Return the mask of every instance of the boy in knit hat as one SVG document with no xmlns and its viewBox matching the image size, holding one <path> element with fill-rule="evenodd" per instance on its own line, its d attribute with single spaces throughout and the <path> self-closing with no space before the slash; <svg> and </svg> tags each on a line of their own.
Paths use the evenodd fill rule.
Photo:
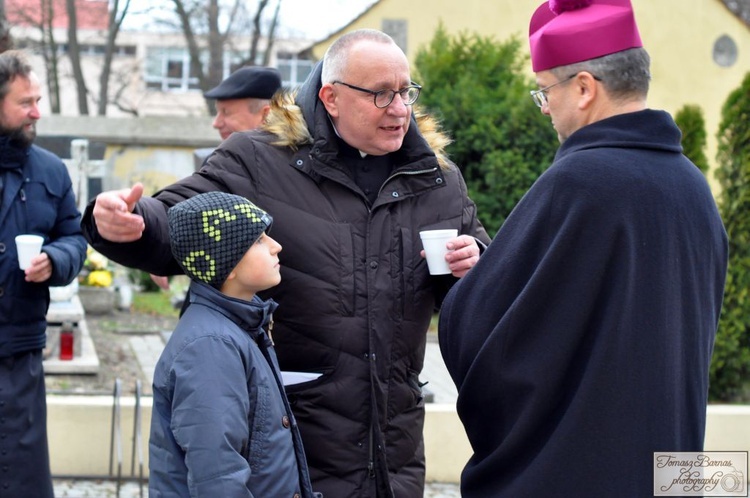
<svg viewBox="0 0 750 498">
<path fill-rule="evenodd" d="M 255 294 L 280 283 L 278 254 L 282 247 L 265 233 L 272 223 L 272 217 L 243 197 L 219 192 L 209 192 L 176 204 L 168 212 L 171 246 L 174 257 L 191 280 L 189 304 L 157 363 L 153 383 L 154 401 L 149 448 L 149 496 L 154 497 L 252 497 L 313 496 L 299 432 L 285 395 L 275 353 L 265 327 L 270 328 L 272 313 L 278 304 L 262 300 Z"/>
</svg>

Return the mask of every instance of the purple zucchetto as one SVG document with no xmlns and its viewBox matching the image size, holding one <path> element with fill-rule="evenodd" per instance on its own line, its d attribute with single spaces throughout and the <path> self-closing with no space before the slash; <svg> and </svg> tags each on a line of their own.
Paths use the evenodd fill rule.
<svg viewBox="0 0 750 498">
<path fill-rule="evenodd" d="M 549 0 L 538 7 L 531 19 L 529 30 L 529 39 L 533 71 L 537 72 L 592 59 L 629 49 L 643 46 L 635 20 L 634 14 L 630 0 Z"/>
</svg>

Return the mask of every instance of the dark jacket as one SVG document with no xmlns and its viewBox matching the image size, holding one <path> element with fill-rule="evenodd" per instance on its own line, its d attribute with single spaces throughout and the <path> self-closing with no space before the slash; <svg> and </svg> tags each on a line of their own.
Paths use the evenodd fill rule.
<svg viewBox="0 0 750 498">
<path fill-rule="evenodd" d="M 81 233 L 80 218 L 67 169 L 57 156 L 37 146 L 22 147 L 9 143 L 8 136 L 0 138 L 0 173 L 3 185 L 0 206 L 0 358 L 18 353 L 43 349 L 46 344 L 46 315 L 49 304 L 49 286 L 62 286 L 72 282 L 82 268 L 86 255 L 86 242 Z M 42 251 L 47 253 L 52 263 L 52 276 L 48 281 L 41 283 L 25 282 L 24 271 L 19 269 L 14 236 L 25 233 L 36 234 L 45 237 Z"/>
<path fill-rule="evenodd" d="M 423 366 L 427 327 L 437 305 L 455 278 L 429 276 L 418 232 L 425 229 L 455 228 L 486 243 L 490 240 L 479 222 L 459 170 L 441 154 L 447 140 L 425 116 L 414 119 L 400 151 L 389 155 L 394 169 L 371 205 L 354 181 L 325 109 L 316 96 L 320 85 L 320 65 L 299 92 L 295 107 L 289 99 L 275 99 L 266 130 L 232 134 L 214 153 L 199 172 L 138 203 L 136 211 L 145 217 L 146 231 L 142 240 L 122 245 L 106 243 L 97 235 L 89 213 L 84 220 L 88 238 L 105 254 L 122 263 L 158 273 L 178 272 L 168 247 L 166 208 L 197 193 L 218 190 L 245 196 L 274 216 L 271 234 L 284 248 L 280 254 L 282 283 L 263 295 L 281 303 L 273 335 L 282 369 L 323 373 L 323 377 L 287 389 L 305 444 L 314 488 L 327 496 L 339 498 L 373 496 L 389 496 L 389 480 L 397 497 L 422 496 L 425 472 L 422 434 L 424 410 L 419 374 Z"/>
<path fill-rule="evenodd" d="M 560 148 L 553 163 L 512 212 L 477 265 L 449 293 L 442 309 L 439 327 L 440 349 L 458 389 L 457 408 L 474 452 L 462 475 L 462 497 L 552 497 L 633 498 L 653 495 L 653 453 L 657 451 L 700 451 L 703 447 L 710 359 L 721 307 L 727 262 L 727 237 L 707 182 L 700 171 L 681 153 L 680 132 L 667 113 L 647 110 L 608 118 L 573 132 Z"/>
<path fill-rule="evenodd" d="M 285 397 L 275 353 L 266 330 L 277 303 L 256 298 L 251 302 L 231 298 L 204 284 L 192 282 L 190 289 L 190 304 L 169 340 L 155 368 L 153 385 L 154 403 L 149 444 L 149 496 L 182 498 L 187 497 L 313 497 L 298 428 Z"/>
</svg>

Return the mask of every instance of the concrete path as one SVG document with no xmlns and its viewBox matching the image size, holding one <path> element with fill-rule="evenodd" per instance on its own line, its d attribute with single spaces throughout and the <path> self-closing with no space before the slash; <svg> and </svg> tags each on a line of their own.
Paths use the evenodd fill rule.
<svg viewBox="0 0 750 498">
<path fill-rule="evenodd" d="M 432 402 L 437 403 L 455 403 L 457 398 L 457 390 L 446 368 L 439 350 L 439 344 L 433 340 L 428 340 L 425 357 L 424 367 L 420 376 L 420 380 L 427 383 L 424 387 L 425 390 L 433 394 Z"/>
<path fill-rule="evenodd" d="M 135 482 L 124 482 L 120 487 L 118 496 L 116 482 L 108 480 L 86 480 L 57 479 L 53 481 L 55 497 L 59 498 L 148 498 L 148 484 L 141 486 Z M 435 483 L 428 483 L 425 490 L 424 498 L 460 498 L 459 486 L 455 484 Z"/>
</svg>

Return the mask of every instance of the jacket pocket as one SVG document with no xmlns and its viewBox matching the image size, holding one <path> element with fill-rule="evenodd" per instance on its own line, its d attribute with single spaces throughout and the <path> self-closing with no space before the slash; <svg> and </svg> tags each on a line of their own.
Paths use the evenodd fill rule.
<svg viewBox="0 0 750 498">
<path fill-rule="evenodd" d="M 257 472 L 265 466 L 264 461 L 269 455 L 268 441 L 270 426 L 271 399 L 269 386 L 263 383 L 258 383 L 257 388 L 255 402 L 251 407 L 250 415 L 248 421 L 250 430 L 247 457 L 252 472 Z"/>
<path fill-rule="evenodd" d="M 28 225 L 26 232 L 33 233 L 46 234 L 51 232 L 54 227 L 59 212 L 59 207 L 62 197 L 62 192 L 56 191 L 46 184 L 35 180 L 31 180 L 23 185 L 21 194 L 25 200 L 25 204 L 27 211 L 26 218 Z"/>
<path fill-rule="evenodd" d="M 415 406 L 420 407 L 424 406 L 424 396 L 423 387 L 426 383 L 420 382 L 419 377 L 419 372 L 408 368 L 407 375 L 407 381 L 410 388 L 414 397 L 414 402 Z"/>
</svg>

